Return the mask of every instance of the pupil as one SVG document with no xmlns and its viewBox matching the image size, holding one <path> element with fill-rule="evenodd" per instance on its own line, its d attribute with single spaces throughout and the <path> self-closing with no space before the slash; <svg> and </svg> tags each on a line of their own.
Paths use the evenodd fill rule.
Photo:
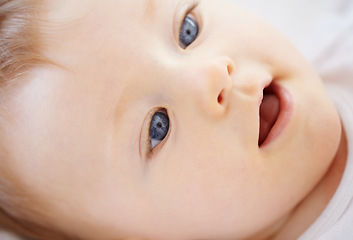
<svg viewBox="0 0 353 240">
<path fill-rule="evenodd" d="M 162 127 L 162 123 L 160 122 L 158 122 L 157 125 L 158 128 L 161 128 Z"/>
<path fill-rule="evenodd" d="M 191 32 L 188 28 L 188 30 L 186 30 L 186 34 L 189 35 L 191 34 Z"/>
</svg>

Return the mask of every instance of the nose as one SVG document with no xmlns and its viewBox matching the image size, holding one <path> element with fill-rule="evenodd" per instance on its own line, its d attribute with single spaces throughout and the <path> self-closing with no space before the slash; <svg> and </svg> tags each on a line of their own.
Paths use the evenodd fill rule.
<svg viewBox="0 0 353 240">
<path fill-rule="evenodd" d="M 219 57 L 215 57 L 211 59 L 207 59 L 200 61 L 197 65 L 198 67 L 192 71 L 194 73 L 191 79 L 193 86 L 192 88 L 194 92 L 190 95 L 194 95 L 194 99 L 196 99 L 199 108 L 207 114 L 214 117 L 220 116 L 226 112 L 227 108 L 229 95 L 231 91 L 232 87 L 232 79 L 231 77 L 235 67 L 233 60 L 227 57 L 221 56 Z"/>
</svg>

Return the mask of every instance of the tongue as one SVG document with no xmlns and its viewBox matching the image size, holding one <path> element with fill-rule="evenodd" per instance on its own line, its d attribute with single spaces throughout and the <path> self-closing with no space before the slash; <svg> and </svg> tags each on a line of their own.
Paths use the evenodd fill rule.
<svg viewBox="0 0 353 240">
<path fill-rule="evenodd" d="M 264 142 L 268 135 L 271 129 L 275 123 L 277 119 L 279 114 L 280 108 L 279 100 L 277 96 L 273 94 L 267 94 L 266 96 L 265 94 L 262 103 L 260 107 L 260 122 L 259 141 L 259 145 L 260 145 Z"/>
</svg>

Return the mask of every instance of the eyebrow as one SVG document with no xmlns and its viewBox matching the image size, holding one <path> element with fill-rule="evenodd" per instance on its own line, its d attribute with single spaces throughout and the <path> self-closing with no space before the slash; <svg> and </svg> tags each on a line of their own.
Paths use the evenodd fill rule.
<svg viewBox="0 0 353 240">
<path fill-rule="evenodd" d="M 150 18 L 154 17 L 155 13 L 155 8 L 156 10 L 155 4 L 155 0 L 146 0 L 145 4 L 144 2 L 143 10 L 144 8 L 143 14 L 144 12 L 143 17 L 146 18 Z"/>
</svg>

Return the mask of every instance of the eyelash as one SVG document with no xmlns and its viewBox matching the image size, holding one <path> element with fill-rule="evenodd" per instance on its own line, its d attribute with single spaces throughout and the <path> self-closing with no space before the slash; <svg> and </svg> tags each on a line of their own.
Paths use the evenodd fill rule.
<svg viewBox="0 0 353 240">
<path fill-rule="evenodd" d="M 178 23 L 179 29 L 180 29 L 184 21 L 188 14 L 189 14 L 198 6 L 199 2 L 197 1 L 192 1 L 192 2 L 188 4 L 185 8 L 184 12 L 181 19 L 180 18 L 179 25 Z"/>
</svg>

